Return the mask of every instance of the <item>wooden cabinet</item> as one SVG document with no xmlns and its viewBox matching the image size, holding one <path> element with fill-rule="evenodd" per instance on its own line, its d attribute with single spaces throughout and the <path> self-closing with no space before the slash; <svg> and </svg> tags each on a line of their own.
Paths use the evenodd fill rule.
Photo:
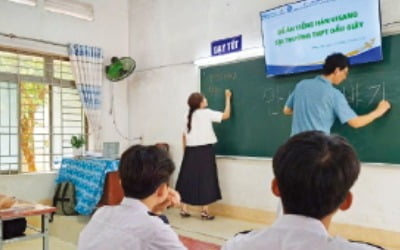
<svg viewBox="0 0 400 250">
<path fill-rule="evenodd" d="M 107 173 L 105 182 L 104 187 L 103 194 L 99 203 L 98 206 L 109 205 L 119 205 L 122 200 L 124 196 L 124 193 L 121 185 L 118 171 L 113 171 L 115 172 L 111 172 Z"/>
</svg>

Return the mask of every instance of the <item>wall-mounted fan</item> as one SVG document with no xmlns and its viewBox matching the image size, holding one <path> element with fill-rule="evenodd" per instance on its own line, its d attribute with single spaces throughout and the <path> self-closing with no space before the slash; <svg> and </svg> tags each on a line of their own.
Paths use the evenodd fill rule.
<svg viewBox="0 0 400 250">
<path fill-rule="evenodd" d="M 107 79 L 114 82 L 119 81 L 129 76 L 134 70 L 136 66 L 136 61 L 129 57 L 123 57 L 119 58 L 115 57 L 111 57 L 111 64 L 106 66 L 105 69 Z"/>
</svg>

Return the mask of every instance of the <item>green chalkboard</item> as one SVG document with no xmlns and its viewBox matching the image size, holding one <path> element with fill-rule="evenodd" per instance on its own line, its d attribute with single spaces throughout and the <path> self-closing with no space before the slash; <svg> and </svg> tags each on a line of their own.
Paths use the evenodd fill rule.
<svg viewBox="0 0 400 250">
<path fill-rule="evenodd" d="M 207 97 L 210 109 L 224 110 L 224 89 L 229 88 L 233 91 L 231 119 L 222 123 L 214 126 L 219 141 L 216 146 L 217 154 L 222 155 L 270 157 L 274 154 L 277 148 L 290 137 L 291 117 L 283 115 L 282 110 L 289 93 L 293 90 L 296 83 L 302 79 L 314 77 L 318 72 L 266 78 L 264 58 L 259 58 L 251 60 L 201 69 L 201 91 Z M 364 114 L 373 110 L 381 99 L 385 98 L 391 102 L 392 108 L 388 114 L 366 127 L 358 129 L 353 129 L 347 125 L 335 124 L 332 133 L 337 133 L 347 138 L 355 147 L 362 161 L 373 162 L 400 163 L 400 137 L 398 133 L 400 126 L 400 35 L 383 38 L 383 49 L 384 61 L 352 66 L 347 80 L 338 87 L 345 95 L 353 109 L 359 114 Z"/>
</svg>

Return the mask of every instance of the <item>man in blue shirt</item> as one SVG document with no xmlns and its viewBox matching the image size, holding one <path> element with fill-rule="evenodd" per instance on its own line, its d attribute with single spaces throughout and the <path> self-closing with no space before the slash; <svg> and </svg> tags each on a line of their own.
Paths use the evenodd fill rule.
<svg viewBox="0 0 400 250">
<path fill-rule="evenodd" d="M 347 123 L 354 128 L 359 128 L 369 124 L 387 112 L 391 106 L 389 102 L 385 100 L 380 101 L 375 110 L 367 114 L 358 116 L 349 105 L 343 94 L 332 85 L 340 85 L 346 78 L 349 71 L 349 65 L 348 58 L 344 55 L 340 53 L 335 53 L 326 58 L 322 71 L 322 75 L 318 76 L 313 79 L 307 79 L 299 82 L 287 100 L 283 112 L 287 115 L 293 115 L 291 136 L 304 131 L 315 130 L 319 130 L 329 134 L 336 117 L 338 117 L 342 124 Z"/>
</svg>

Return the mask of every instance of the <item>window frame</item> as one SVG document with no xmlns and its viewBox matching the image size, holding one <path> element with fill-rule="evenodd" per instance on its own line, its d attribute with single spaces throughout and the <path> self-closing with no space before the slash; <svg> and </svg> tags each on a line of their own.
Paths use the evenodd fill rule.
<svg viewBox="0 0 400 250">
<path fill-rule="evenodd" d="M 54 139 L 53 114 L 52 99 L 55 94 L 53 90 L 54 87 L 78 89 L 74 80 L 66 80 L 58 78 L 54 74 L 54 61 L 69 61 L 69 57 L 50 53 L 33 51 L 32 50 L 12 48 L 0 45 L 0 51 L 14 53 L 20 55 L 34 56 L 43 57 L 43 64 L 44 76 L 25 75 L 18 73 L 0 72 L 0 81 L 11 82 L 16 83 L 17 95 L 17 116 L 18 120 L 17 133 L 18 143 L 17 170 L 13 169 L 3 170 L 0 169 L 0 175 L 7 174 L 39 173 L 43 173 L 43 171 L 29 172 L 22 171 L 23 155 L 21 148 L 21 84 L 25 82 L 29 82 L 46 85 L 49 87 L 49 135 L 49 167 L 50 171 L 54 171 L 58 169 L 54 167 L 54 152 L 53 143 Z M 86 140 L 84 147 L 86 150 L 88 147 L 88 121 L 82 106 L 81 111 L 84 117 L 82 123 L 84 136 Z"/>
</svg>

